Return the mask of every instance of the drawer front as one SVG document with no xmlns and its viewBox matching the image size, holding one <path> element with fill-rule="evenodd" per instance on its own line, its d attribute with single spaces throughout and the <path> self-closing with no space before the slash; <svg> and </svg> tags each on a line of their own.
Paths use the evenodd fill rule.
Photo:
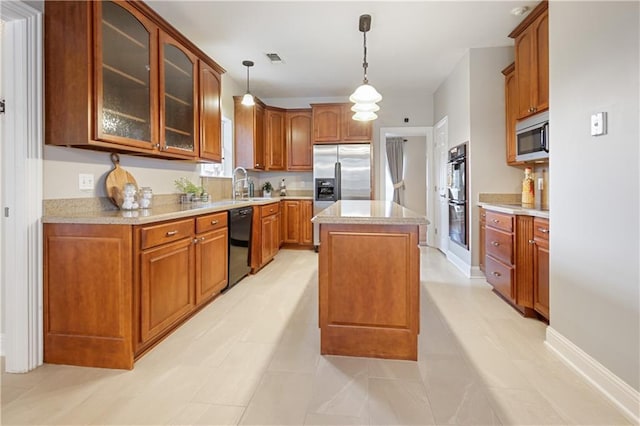
<svg viewBox="0 0 640 426">
<path fill-rule="evenodd" d="M 491 255 L 504 263 L 509 265 L 513 264 L 513 234 L 508 233 L 487 227 L 485 229 L 485 247 L 486 253 Z"/>
<path fill-rule="evenodd" d="M 513 274 L 514 270 L 513 268 L 502 263 L 487 254 L 485 261 L 485 269 L 487 282 L 489 282 L 494 288 L 497 291 L 507 298 L 513 301 Z"/>
<path fill-rule="evenodd" d="M 260 207 L 261 211 L 261 217 L 263 218 L 271 215 L 276 214 L 279 212 L 279 207 L 280 203 L 273 203 L 271 204 L 265 205 Z"/>
<path fill-rule="evenodd" d="M 550 230 L 549 225 L 549 221 L 543 218 L 539 218 L 535 217 L 534 220 L 534 240 L 544 240 L 549 241 L 549 234 Z"/>
<path fill-rule="evenodd" d="M 192 235 L 194 231 L 194 220 L 192 219 L 181 220 L 142 228 L 141 235 L 141 249 L 145 249 L 170 242 L 179 240 Z"/>
<path fill-rule="evenodd" d="M 223 228 L 227 227 L 228 212 L 223 212 L 217 213 L 196 217 L 196 233 L 201 233 Z"/>
<path fill-rule="evenodd" d="M 500 213 L 492 211 L 486 211 L 486 225 L 492 227 L 508 232 L 513 232 L 513 216 L 508 214 Z"/>
</svg>

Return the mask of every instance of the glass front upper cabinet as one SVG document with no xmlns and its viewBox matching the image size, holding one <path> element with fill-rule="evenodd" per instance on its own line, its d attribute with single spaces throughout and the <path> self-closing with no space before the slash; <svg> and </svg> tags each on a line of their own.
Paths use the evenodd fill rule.
<svg viewBox="0 0 640 426">
<path fill-rule="evenodd" d="M 187 154 L 191 153 L 197 155 L 198 140 L 197 135 L 197 114 L 196 103 L 198 98 L 196 82 L 197 70 L 197 58 L 175 40 L 163 32 L 160 32 L 161 51 L 160 64 L 160 85 L 162 89 L 161 98 L 161 149 L 178 154 Z"/>
<path fill-rule="evenodd" d="M 98 21 L 95 26 L 97 43 L 96 68 L 97 111 L 96 118 L 97 139 L 148 149 L 158 147 L 157 123 L 158 95 L 156 72 L 157 56 L 157 27 L 125 3 L 117 3 L 112 1 L 96 2 Z"/>
</svg>

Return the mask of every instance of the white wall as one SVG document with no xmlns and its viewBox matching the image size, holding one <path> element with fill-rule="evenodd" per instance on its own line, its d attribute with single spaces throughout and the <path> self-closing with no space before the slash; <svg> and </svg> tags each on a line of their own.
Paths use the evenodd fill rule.
<svg viewBox="0 0 640 426">
<path fill-rule="evenodd" d="M 469 250 L 454 243 L 449 243 L 449 252 L 464 263 L 465 272 L 470 272 L 471 266 L 478 266 L 478 210 L 476 204 L 479 192 L 518 192 L 518 185 L 522 172 L 518 169 L 506 165 L 505 150 L 505 131 L 504 80 L 501 70 L 513 61 L 513 47 L 508 47 L 470 49 L 447 78 L 439 87 L 434 95 L 434 123 L 447 116 L 448 122 L 449 148 L 469 140 L 468 150 L 469 174 L 467 181 L 469 188 Z"/>
<path fill-rule="evenodd" d="M 470 56 L 468 51 L 458 63 L 452 72 L 447 78 L 438 88 L 434 94 L 434 111 L 433 122 L 436 123 L 446 116 L 448 116 L 448 131 L 449 147 L 455 146 L 470 139 Z"/>
<path fill-rule="evenodd" d="M 426 137 L 413 136 L 405 137 L 406 141 L 404 147 L 404 178 L 405 182 L 404 201 L 404 206 L 413 211 L 422 215 L 426 215 L 426 197 L 427 193 L 426 186 Z"/>
<path fill-rule="evenodd" d="M 550 295 L 551 327 L 575 344 L 636 390 L 640 390 L 640 275 L 639 271 L 640 251 L 639 117 L 640 69 L 639 61 L 640 41 L 639 25 L 640 2 L 549 2 L 550 72 L 550 126 L 553 137 L 551 160 L 554 170 L 551 180 Z M 603 110 L 608 113 L 608 135 L 592 138 L 589 132 L 590 114 Z"/>
<path fill-rule="evenodd" d="M 469 146 L 469 172 L 471 177 L 469 181 L 469 230 L 471 254 L 471 266 L 479 265 L 479 215 L 476 203 L 480 192 L 507 193 L 520 193 L 520 183 L 524 173 L 521 169 L 506 165 L 505 107 L 504 76 L 500 71 L 513 62 L 514 55 L 513 47 L 500 47 L 496 48 L 470 49 L 470 114 L 471 142 Z"/>
</svg>

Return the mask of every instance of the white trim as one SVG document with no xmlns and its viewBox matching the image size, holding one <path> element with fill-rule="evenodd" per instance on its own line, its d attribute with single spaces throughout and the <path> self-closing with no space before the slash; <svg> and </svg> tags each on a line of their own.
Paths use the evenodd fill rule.
<svg viewBox="0 0 640 426">
<path fill-rule="evenodd" d="M 5 340 L 5 337 L 4 333 L 0 333 L 0 356 L 5 356 L 3 345 L 3 341 Z"/>
<path fill-rule="evenodd" d="M 447 260 L 451 262 L 454 266 L 468 278 L 471 278 L 471 269 L 470 265 L 460 258 L 454 253 L 451 251 L 446 252 Z"/>
<path fill-rule="evenodd" d="M 550 326 L 546 327 L 546 338 L 545 343 L 558 355 L 561 360 L 580 374 L 618 407 L 627 418 L 635 424 L 640 424 L 640 393 L 622 380 L 572 342 Z"/>
<path fill-rule="evenodd" d="M 470 278 L 473 279 L 486 279 L 486 275 L 480 270 L 479 266 L 472 266 L 471 269 L 470 274 Z"/>
<path fill-rule="evenodd" d="M 6 326 L 4 339 L 5 365 L 6 372 L 27 372 L 42 364 L 43 359 L 42 330 L 42 227 L 43 166 L 42 162 L 43 96 L 42 80 L 43 74 L 42 13 L 23 2 L 4 2 L 0 14 L 5 23 L 2 44 L 3 68 L 2 79 L 13 83 L 4 85 L 7 110 L 4 119 L 2 153 L 2 228 L 2 284 L 5 288 L 6 296 L 4 303 L 6 318 Z M 9 217 L 4 217 L 4 208 L 9 208 Z"/>
</svg>

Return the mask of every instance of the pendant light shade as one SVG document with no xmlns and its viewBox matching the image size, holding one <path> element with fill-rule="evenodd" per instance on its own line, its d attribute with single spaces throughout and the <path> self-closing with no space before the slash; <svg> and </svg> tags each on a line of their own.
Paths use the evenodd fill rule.
<svg viewBox="0 0 640 426">
<path fill-rule="evenodd" d="M 352 117 L 353 120 L 360 121 L 371 121 L 377 119 L 378 115 L 374 113 L 376 112 L 356 112 Z"/>
<path fill-rule="evenodd" d="M 375 112 L 379 110 L 380 108 L 377 104 L 373 103 L 356 103 L 351 107 L 351 111 L 356 112 Z"/>
<path fill-rule="evenodd" d="M 249 68 L 253 66 L 255 62 L 248 60 L 246 60 L 242 62 L 242 64 L 247 67 L 247 89 L 245 94 L 242 99 L 241 104 L 247 106 L 251 106 L 255 105 L 255 101 L 253 96 L 250 92 L 249 87 Z"/>
<path fill-rule="evenodd" d="M 249 94 L 251 93 L 246 93 L 243 97 L 241 101 L 241 104 L 247 106 L 251 106 L 255 105 L 255 101 L 253 95 Z"/>
<path fill-rule="evenodd" d="M 359 21 L 359 30 L 363 32 L 364 46 L 364 56 L 363 65 L 364 73 L 363 84 L 357 88 L 349 98 L 354 104 L 351 109 L 355 113 L 352 118 L 358 121 L 369 121 L 377 119 L 376 111 L 380 109 L 376 103 L 382 100 L 381 94 L 372 86 L 368 83 L 367 72 L 368 65 L 367 60 L 367 55 L 366 34 L 369 30 L 371 25 L 371 15 L 361 15 Z"/>
</svg>

